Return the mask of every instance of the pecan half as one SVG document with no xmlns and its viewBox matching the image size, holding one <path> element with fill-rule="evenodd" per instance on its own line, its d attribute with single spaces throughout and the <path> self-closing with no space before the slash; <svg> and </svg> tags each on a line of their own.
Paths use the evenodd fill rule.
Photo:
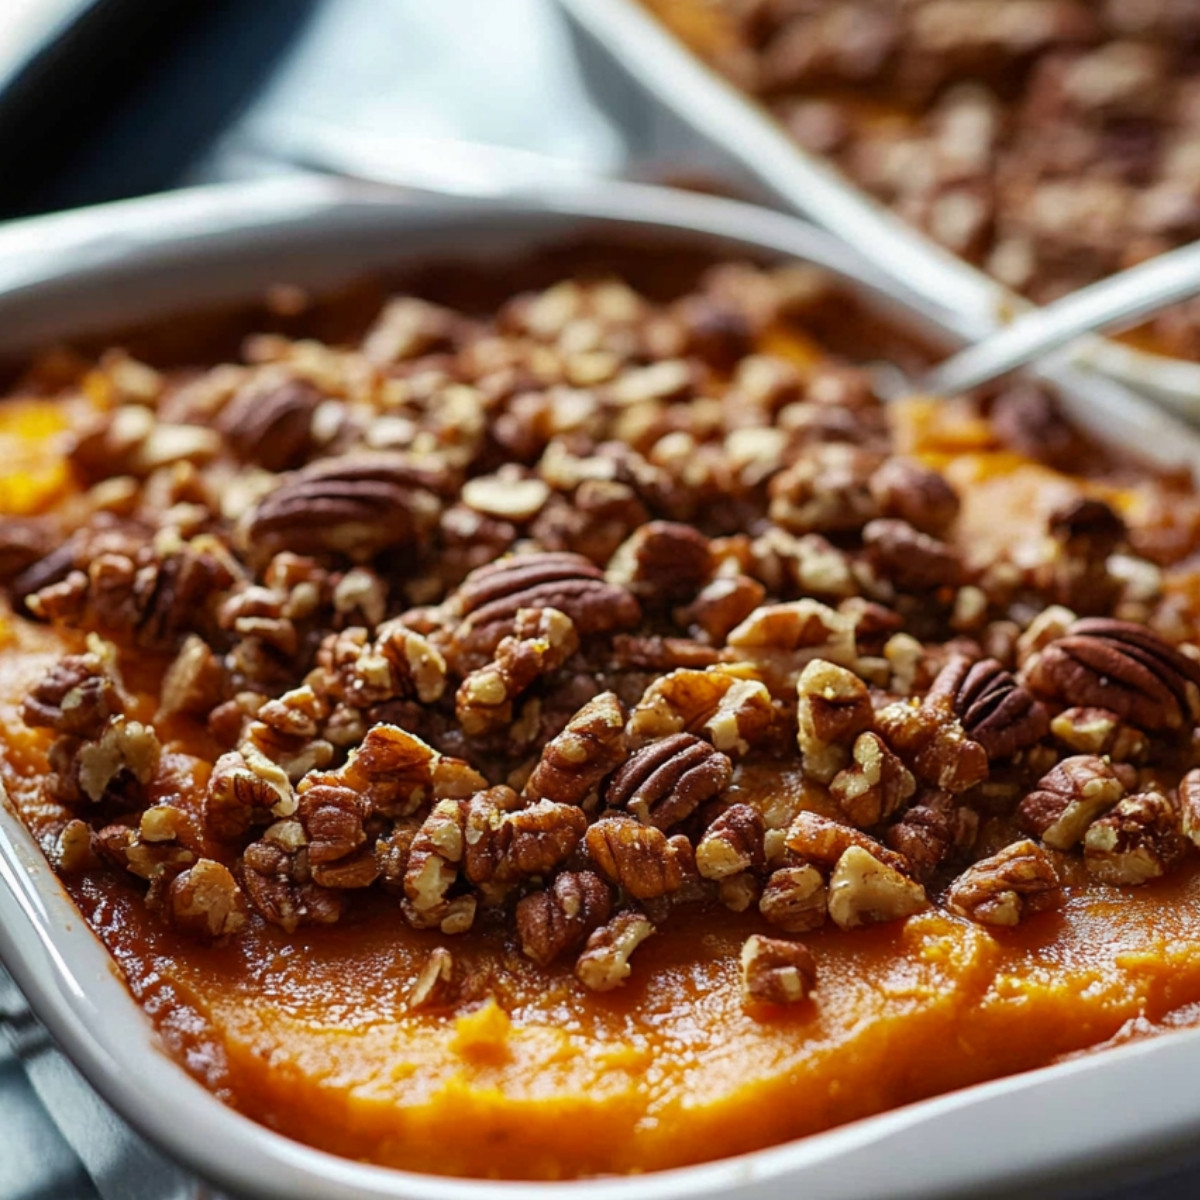
<svg viewBox="0 0 1200 1200">
<path fill-rule="evenodd" d="M 538 965 L 546 966 L 563 954 L 578 947 L 590 933 L 608 920 L 612 905 L 611 887 L 593 871 L 560 873 L 549 887 L 523 897 L 516 906 L 516 925 L 523 953 Z"/>
<path fill-rule="evenodd" d="M 581 637 L 635 626 L 641 619 L 640 605 L 628 590 L 605 581 L 602 571 L 584 557 L 570 553 L 534 553 L 513 555 L 473 571 L 467 576 L 452 602 L 464 619 L 453 635 L 456 648 L 467 655 L 490 655 L 503 638 L 511 633 L 520 609 L 556 609 L 568 615 Z"/>
<path fill-rule="evenodd" d="M 874 714 L 868 690 L 862 680 L 845 668 L 817 658 L 804 668 L 797 682 L 798 744 L 803 756 L 804 770 L 809 776 L 822 782 L 828 782 L 848 764 L 855 739 L 870 727 Z"/>
<path fill-rule="evenodd" d="M 300 554 L 336 554 L 362 561 L 387 548 L 416 547 L 432 532 L 440 511 L 435 476 L 401 454 L 359 454 L 318 461 L 283 480 L 247 514 L 240 531 L 242 545 L 259 557 L 287 549 Z"/>
<path fill-rule="evenodd" d="M 958 717 L 967 736 L 980 744 L 990 759 L 1007 758 L 1041 740 L 1049 731 L 1049 715 L 1043 704 L 995 659 L 971 660 L 967 655 L 955 654 L 947 662 L 933 683 L 924 703 L 930 706 L 945 706 Z"/>
<path fill-rule="evenodd" d="M 864 828 L 876 825 L 895 814 L 916 791 L 916 781 L 897 755 L 892 752 L 880 736 L 871 730 L 859 735 L 854 741 L 851 764 L 836 775 L 829 786 L 830 794 L 844 814 L 857 826 Z"/>
<path fill-rule="evenodd" d="M 857 846 L 898 871 L 906 872 L 910 869 L 904 857 L 885 848 L 877 840 L 858 830 L 808 810 L 796 814 L 787 830 L 784 841 L 786 846 L 804 861 L 822 868 L 832 867 L 849 847 Z"/>
<path fill-rule="evenodd" d="M 625 711 L 615 693 L 605 692 L 585 704 L 570 720 L 562 733 L 547 743 L 522 793 L 526 799 L 549 799 L 561 803 L 581 805 L 596 791 L 602 781 L 625 757 Z"/>
<path fill-rule="evenodd" d="M 315 883 L 325 887 L 358 888 L 370 886 L 379 874 L 373 848 L 368 847 L 365 823 L 372 811 L 364 794 L 327 778 L 300 791 L 296 815 L 305 833 L 309 866 Z"/>
<path fill-rule="evenodd" d="M 216 425 L 236 455 L 242 460 L 257 463 L 269 471 L 278 472 L 301 465 L 310 447 L 313 416 L 324 397 L 309 381 L 298 378 L 283 378 L 252 383 L 235 393 L 218 417 Z"/>
<path fill-rule="evenodd" d="M 923 533 L 940 536 L 946 532 L 956 519 L 959 508 L 959 498 L 954 489 L 941 474 L 909 459 L 894 456 L 888 458 L 870 477 L 869 488 L 883 516 L 902 520 Z"/>
<path fill-rule="evenodd" d="M 345 905 L 343 893 L 319 886 L 312 880 L 302 829 L 297 821 L 285 819 L 268 828 L 261 839 L 248 845 L 242 857 L 242 882 L 251 904 L 263 918 L 291 933 L 302 924 L 331 924 L 340 919 Z"/>
<path fill-rule="evenodd" d="M 763 602 L 766 592 L 762 584 L 746 575 L 717 578 L 703 587 L 688 606 L 676 611 L 676 619 L 694 636 L 714 645 L 722 644 L 730 632 L 749 617 Z"/>
<path fill-rule="evenodd" d="M 886 835 L 887 845 L 907 862 L 911 872 L 918 880 L 927 881 L 945 862 L 970 852 L 978 835 L 979 817 L 973 809 L 958 804 L 952 795 L 941 790 L 921 794 L 899 821 L 888 829 Z"/>
<path fill-rule="evenodd" d="M 221 756 L 214 765 L 203 799 L 203 817 L 207 832 L 218 840 L 235 841 L 245 835 L 256 821 L 268 821 L 271 815 L 283 818 L 295 812 L 295 799 L 286 773 L 276 764 L 247 748 L 247 754 L 234 751 Z"/>
<path fill-rule="evenodd" d="M 1057 870 L 1044 849 L 1028 839 L 1013 843 L 970 867 L 952 883 L 945 896 L 945 904 L 950 911 L 983 925 L 998 926 L 1014 926 L 1033 913 L 1061 907 L 1063 895 Z"/>
<path fill-rule="evenodd" d="M 882 709 L 875 717 L 875 728 L 919 779 L 932 786 L 957 794 L 965 791 L 986 779 L 989 771 L 987 755 L 983 747 L 967 735 L 959 721 L 936 706 L 897 702 Z"/>
<path fill-rule="evenodd" d="M 469 882 L 478 887 L 505 888 L 523 878 L 548 875 L 571 856 L 587 829 L 587 818 L 577 806 L 541 800 L 525 808 L 517 808 L 520 799 L 511 789 L 501 786 L 480 793 L 468 803 L 464 828 L 463 871 Z"/>
<path fill-rule="evenodd" d="M 712 880 L 722 880 L 748 870 L 761 870 L 765 863 L 764 841 L 765 825 L 761 814 L 748 804 L 738 803 L 727 808 L 712 821 L 696 845 L 695 860 L 697 870 L 702 877 Z"/>
<path fill-rule="evenodd" d="M 780 867 L 770 875 L 759 899 L 759 911 L 770 924 L 786 932 L 798 933 L 819 929 L 826 920 L 828 900 L 827 888 L 820 872 L 810 863 Z"/>
<path fill-rule="evenodd" d="M 1054 849 L 1068 850 L 1081 839 L 1089 825 L 1100 815 L 1118 803 L 1125 793 L 1125 787 L 1107 760 L 1091 755 L 1082 755 L 1066 758 L 1039 780 L 1035 787 L 1020 803 L 1017 814 L 1022 827 Z"/>
<path fill-rule="evenodd" d="M 108 718 L 123 709 L 121 698 L 104 662 L 97 653 L 89 653 L 64 657 L 33 688 L 22 700 L 21 717 L 30 727 L 47 727 L 59 733 L 82 738 L 92 738 L 100 734 Z"/>
<path fill-rule="evenodd" d="M 901 520 L 893 519 L 878 519 L 867 524 L 862 533 L 868 559 L 879 577 L 892 583 L 901 590 L 921 592 L 943 587 L 957 587 L 963 580 L 963 564 L 957 551 L 949 545 Z"/>
<path fill-rule="evenodd" d="M 1179 863 L 1188 844 L 1181 832 L 1179 816 L 1169 798 L 1156 792 L 1145 792 L 1125 797 L 1109 812 L 1091 823 L 1084 838 L 1084 859 L 1089 873 L 1102 882 L 1125 886 L 1136 886 L 1165 875 Z"/>
<path fill-rule="evenodd" d="M 879 923 L 902 919 L 928 908 L 928 901 L 924 888 L 918 883 L 879 859 L 861 846 L 851 845 L 840 857 L 831 874 L 828 887 L 828 905 L 830 918 L 842 929 L 851 929 L 870 923 Z"/>
<path fill-rule="evenodd" d="M 661 607 L 681 602 L 695 595 L 713 573 L 714 559 L 708 540 L 692 526 L 672 522 L 652 521 L 638 529 L 618 549 L 609 563 L 606 574 L 609 581 L 627 589 L 644 602 Z"/>
<path fill-rule="evenodd" d="M 600 992 L 610 991 L 624 984 L 633 972 L 629 960 L 638 947 L 655 932 L 653 924 L 643 913 L 630 909 L 618 913 L 609 921 L 595 930 L 589 937 L 586 947 L 575 966 L 575 975 L 589 990 Z"/>
<path fill-rule="evenodd" d="M 1144 626 L 1108 618 L 1086 618 L 1075 622 L 1064 636 L 1047 645 L 1025 670 L 1031 688 L 1071 705 L 1107 708 L 1139 728 L 1152 732 L 1177 731 L 1190 726 L 1200 717 L 1200 665 Z"/>
<path fill-rule="evenodd" d="M 732 779 L 732 765 L 729 759 L 706 742 L 688 733 L 678 733 L 649 744 L 637 752 L 612 776 L 604 796 L 609 806 L 630 812 L 643 822 L 663 830 L 687 819 L 702 804 L 720 794 Z"/>
<path fill-rule="evenodd" d="M 585 839 L 588 855 L 600 874 L 638 900 L 650 900 L 678 890 L 682 886 L 685 871 L 679 847 L 660 830 L 627 817 L 605 816 L 589 827 Z"/>
</svg>

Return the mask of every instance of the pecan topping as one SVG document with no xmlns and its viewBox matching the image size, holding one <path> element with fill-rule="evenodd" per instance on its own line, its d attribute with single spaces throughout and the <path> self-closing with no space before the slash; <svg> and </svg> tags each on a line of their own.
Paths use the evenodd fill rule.
<svg viewBox="0 0 1200 1200">
<path fill-rule="evenodd" d="M 433 529 L 440 511 L 433 475 L 402 455 L 380 454 L 323 459 L 286 478 L 246 516 L 241 532 L 243 545 L 257 555 L 289 550 L 301 554 L 337 554 L 362 561 L 385 549 L 418 546 Z"/>
<path fill-rule="evenodd" d="M 323 397 L 312 384 L 303 379 L 291 378 L 250 385 L 235 393 L 218 418 L 217 427 L 240 459 L 257 463 L 270 471 L 282 471 L 301 465 L 311 444 L 311 431 L 314 414 Z"/>
<path fill-rule="evenodd" d="M 712 574 L 714 563 L 708 540 L 691 526 L 671 522 L 655 521 L 638 528 L 617 550 L 608 566 L 607 577 L 611 582 L 627 589 L 644 602 L 661 606 L 677 603 L 695 595 Z"/>
<path fill-rule="evenodd" d="M 649 900 L 678 890 L 682 885 L 685 874 L 679 846 L 658 829 L 626 817 L 606 816 L 589 827 L 585 839 L 588 855 L 600 874 L 638 900 Z"/>
<path fill-rule="evenodd" d="M 408 993 L 407 1004 L 410 1011 L 428 1010 L 444 1006 L 452 1002 L 455 990 L 455 965 L 452 953 L 444 947 L 438 946 L 433 948 Z"/>
<path fill-rule="evenodd" d="M 855 447 L 843 444 L 831 444 L 817 447 L 772 478 L 769 487 L 771 499 L 768 516 L 778 525 L 797 533 L 848 531 L 859 529 L 879 513 L 869 485 L 871 471 L 878 461 Z"/>
<path fill-rule="evenodd" d="M 493 661 L 468 675 L 459 688 L 456 698 L 456 714 L 467 736 L 478 736 L 512 723 L 513 702 L 540 677 L 559 669 L 578 648 L 579 642 L 574 625 L 569 617 L 552 607 L 540 610 L 524 609 L 517 612 L 513 636 L 504 638 L 497 647 Z"/>
<path fill-rule="evenodd" d="M 205 793 L 203 808 L 205 826 L 210 835 L 220 840 L 235 841 L 245 835 L 256 820 L 269 820 L 269 814 L 279 817 L 290 816 L 295 810 L 295 799 L 286 773 L 274 763 L 249 749 L 246 754 L 236 751 L 225 754 L 216 762 Z"/>
<path fill-rule="evenodd" d="M 743 1004 L 748 1007 L 758 1004 L 788 1005 L 797 1003 L 807 998 L 815 983 L 816 967 L 811 951 L 802 944 L 754 934 L 744 943 L 740 958 L 740 973 Z"/>
<path fill-rule="evenodd" d="M 547 966 L 561 955 L 578 947 L 592 931 L 607 921 L 611 912 L 612 894 L 609 885 L 592 871 L 560 873 L 549 887 L 523 897 L 516 906 L 516 923 L 523 953 L 540 966 Z"/>
<path fill-rule="evenodd" d="M 569 616 L 580 637 L 636 626 L 641 616 L 639 603 L 628 590 L 606 582 L 600 569 L 580 555 L 566 553 L 514 555 L 473 571 L 462 583 L 455 600 L 464 620 L 455 633 L 455 644 L 468 654 L 490 655 L 505 636 L 511 634 L 520 609 L 555 609 Z"/>
<path fill-rule="evenodd" d="M 916 705 L 900 702 L 888 706 L 876 714 L 876 729 L 905 762 L 919 779 L 932 786 L 957 794 L 965 791 L 984 780 L 988 774 L 988 759 L 983 747 L 967 736 L 958 720 L 947 715 L 938 704 Z"/>
<path fill-rule="evenodd" d="M 949 793 L 933 791 L 920 796 L 905 813 L 901 820 L 887 830 L 886 844 L 901 856 L 917 879 L 927 881 L 945 862 L 971 851 L 978 833 L 979 817 L 973 809 L 959 805 Z"/>
<path fill-rule="evenodd" d="M 873 838 L 858 830 L 810 811 L 802 811 L 796 815 L 788 829 L 785 838 L 785 845 L 803 860 L 823 868 L 832 867 L 849 847 L 857 846 L 898 871 L 907 871 L 909 867 L 903 856 L 886 849 Z"/>
<path fill-rule="evenodd" d="M 562 733 L 547 744 L 523 791 L 526 799 L 546 798 L 562 803 L 581 805 L 595 792 L 606 775 L 625 758 L 625 712 L 618 698 L 611 692 L 605 692 L 587 703 L 570 720 Z"/>
<path fill-rule="evenodd" d="M 838 665 L 850 667 L 857 663 L 858 655 L 855 637 L 856 617 L 840 612 L 814 600 L 806 599 L 783 604 L 761 606 L 728 635 L 727 642 L 740 658 L 753 663 L 774 679 L 773 687 L 781 691 L 794 685 L 794 681 L 805 665 L 815 659 L 824 659 Z"/>
<path fill-rule="evenodd" d="M 60 660 L 51 670 L 25 697 L 22 703 L 21 714 L 27 726 L 48 727 L 59 733 L 81 738 L 93 738 L 99 736 L 108 718 L 121 711 L 122 703 L 118 692 L 102 658 L 93 652 L 81 655 L 71 655 Z"/>
<path fill-rule="evenodd" d="M 209 859 L 202 858 L 175 876 L 166 890 L 163 907 L 167 921 L 177 929 L 201 938 L 214 939 L 236 933 L 244 926 L 246 918 L 244 896 L 228 867 Z"/>
<path fill-rule="evenodd" d="M 902 590 L 921 592 L 943 587 L 954 587 L 962 582 L 963 570 L 961 559 L 952 547 L 932 536 L 915 529 L 905 521 L 893 519 L 879 519 L 869 523 L 863 530 L 863 539 L 869 560 L 879 576 L 890 581 Z"/>
<path fill-rule="evenodd" d="M 764 842 L 765 824 L 757 810 L 743 803 L 732 805 L 714 819 L 702 836 L 695 849 L 696 868 L 702 877 L 712 880 L 722 880 L 748 870 L 760 870 L 765 864 Z"/>
<path fill-rule="evenodd" d="M 371 810 L 365 795 L 329 779 L 306 786 L 299 796 L 296 815 L 305 834 L 309 864 L 314 882 L 325 887 L 355 888 L 371 886 L 377 876 L 378 870 L 373 850 L 365 847 L 367 840 L 365 824 Z"/>
<path fill-rule="evenodd" d="M 758 680 L 742 678 L 719 666 L 702 670 L 683 669 L 674 671 L 651 684 L 633 711 L 627 730 L 631 746 L 640 747 L 652 740 L 685 731 L 706 734 L 718 750 L 743 754 L 768 734 L 775 714 L 767 690 Z"/>
<path fill-rule="evenodd" d="M 225 674 L 222 664 L 202 639 L 192 634 L 185 642 L 163 679 L 161 700 L 157 720 L 178 712 L 204 718 L 220 701 Z"/>
<path fill-rule="evenodd" d="M 1194 844 L 1200 847 L 1200 769 L 1194 769 L 1186 774 L 1180 782 L 1178 790 L 1178 803 L 1180 814 L 1181 832 Z"/>
<path fill-rule="evenodd" d="M 120 715 L 109 717 L 97 738 L 81 742 L 71 738 L 60 738 L 51 751 L 51 763 L 56 772 L 50 781 L 51 791 L 60 799 L 69 803 L 84 799 L 97 803 L 106 798 L 121 799 L 131 802 L 139 798 L 140 788 L 151 781 L 158 766 L 161 748 L 153 728 Z"/>
<path fill-rule="evenodd" d="M 547 875 L 571 856 L 587 829 L 587 818 L 577 806 L 541 800 L 525 808 L 517 808 L 520 799 L 511 789 L 501 786 L 480 793 L 469 802 L 465 819 L 463 868 L 466 878 L 475 886 L 489 885 L 502 888 L 523 878 Z"/>
<path fill-rule="evenodd" d="M 1148 751 L 1149 743 L 1146 734 L 1122 721 L 1117 713 L 1102 708 L 1077 706 L 1063 710 L 1051 722 L 1050 729 L 1054 737 L 1071 749 L 1081 754 L 1104 756 L 1115 762 L 1139 762 Z"/>
<path fill-rule="evenodd" d="M 1089 825 L 1101 814 L 1112 808 L 1124 795 L 1125 787 L 1108 762 L 1091 754 L 1066 758 L 1039 780 L 1035 788 L 1020 803 L 1018 814 L 1022 827 L 1054 849 L 1067 850 L 1080 841 Z"/>
<path fill-rule="evenodd" d="M 876 825 L 895 814 L 916 791 L 916 782 L 899 757 L 890 750 L 878 734 L 867 730 L 854 740 L 851 765 L 839 772 L 830 783 L 830 794 L 850 821 L 857 826 L 864 828 Z"/>
<path fill-rule="evenodd" d="M 874 714 L 866 684 L 849 670 L 818 658 L 805 667 L 797 682 L 798 708 L 798 742 L 803 758 L 805 772 L 818 781 L 828 782 L 848 763 L 855 738 L 870 727 Z"/>
<path fill-rule="evenodd" d="M 828 905 L 830 918 L 842 929 L 851 929 L 865 924 L 887 922 L 904 918 L 928 908 L 928 899 L 921 885 L 879 859 L 861 846 L 853 845 L 848 847 L 837 861 L 829 881 Z"/>
<path fill-rule="evenodd" d="M 1061 907 L 1063 899 L 1058 872 L 1046 851 L 1030 840 L 1020 840 L 970 867 L 952 883 L 946 895 L 946 904 L 951 911 L 984 925 L 997 926 L 1014 926 L 1033 913 Z"/>
<path fill-rule="evenodd" d="M 869 487 L 882 516 L 896 518 L 926 534 L 941 537 L 957 518 L 959 507 L 958 495 L 942 475 L 909 459 L 890 457 L 870 476 Z"/>
<path fill-rule="evenodd" d="M 1180 829 L 1179 816 L 1169 798 L 1155 792 L 1145 792 L 1125 797 L 1106 815 L 1098 818 L 1088 827 L 1084 840 L 1084 857 L 1088 871 L 1101 882 L 1134 887 L 1164 875 L 1176 866 L 1183 857 L 1187 843 Z"/>
<path fill-rule="evenodd" d="M 806 864 L 780 867 L 770 875 L 759 900 L 759 909 L 764 918 L 773 926 L 789 933 L 802 933 L 820 928 L 826 920 L 828 896 L 825 881 L 814 865 Z"/>
<path fill-rule="evenodd" d="M 342 892 L 321 887 L 313 881 L 301 826 L 296 820 L 283 820 L 268 828 L 261 839 L 247 846 L 242 858 L 242 880 L 246 894 L 255 910 L 265 919 L 290 933 L 303 924 L 332 924 L 341 918 L 346 900 Z"/>
<path fill-rule="evenodd" d="M 677 618 L 693 636 L 714 645 L 722 644 L 730 632 L 749 617 L 762 603 L 766 593 L 762 584 L 746 575 L 716 578 L 702 588 L 689 605 L 677 612 Z"/>
<path fill-rule="evenodd" d="M 1073 705 L 1107 708 L 1147 732 L 1182 730 L 1200 718 L 1200 665 L 1144 626 L 1106 618 L 1087 618 L 1074 622 L 1065 635 L 1050 643 L 1026 669 L 1028 681 L 1035 690 Z"/>
<path fill-rule="evenodd" d="M 469 903 L 469 917 L 462 904 L 457 905 L 447 895 L 457 880 L 465 848 L 464 828 L 467 806 L 460 800 L 442 800 L 435 805 L 414 836 L 410 849 L 404 880 L 404 889 L 407 901 L 404 910 L 409 921 L 418 928 L 440 927 L 443 932 L 462 932 L 474 922 L 474 897 L 461 898 Z"/>
<path fill-rule="evenodd" d="M 688 733 L 678 733 L 649 744 L 632 756 L 610 779 L 606 792 L 606 801 L 612 807 L 626 809 L 643 822 L 664 830 L 687 819 L 701 804 L 720 794 L 732 779 L 732 765 L 727 757 L 702 740 Z"/>
<path fill-rule="evenodd" d="M 104 827 L 96 834 L 95 845 L 98 852 L 138 877 L 155 885 L 164 877 L 170 878 L 195 861 L 196 856 L 184 843 L 189 834 L 186 814 L 174 805 L 158 805 L 143 812 L 136 827 L 122 824 L 115 824 Z"/>
<path fill-rule="evenodd" d="M 355 708 L 366 708 L 398 698 L 413 697 L 425 704 L 435 703 L 442 696 L 446 680 L 446 663 L 441 653 L 426 636 L 410 628 L 400 619 L 394 619 L 379 626 L 373 639 L 368 640 L 366 629 L 351 628 L 328 640 L 323 648 L 324 664 L 340 678 L 344 699 Z"/>
<path fill-rule="evenodd" d="M 990 759 L 1007 758 L 1037 742 L 1049 732 L 1049 716 L 1044 706 L 994 658 L 974 662 L 966 655 L 953 655 L 936 678 L 926 698 L 926 705 L 945 704 L 958 717 L 967 736 L 980 744 Z"/>
<path fill-rule="evenodd" d="M 654 926 L 643 913 L 628 909 L 618 913 L 589 936 L 586 947 L 575 966 L 575 976 L 590 990 L 600 992 L 610 991 L 624 984 L 633 972 L 629 960 L 638 947 L 655 932 Z"/>
</svg>

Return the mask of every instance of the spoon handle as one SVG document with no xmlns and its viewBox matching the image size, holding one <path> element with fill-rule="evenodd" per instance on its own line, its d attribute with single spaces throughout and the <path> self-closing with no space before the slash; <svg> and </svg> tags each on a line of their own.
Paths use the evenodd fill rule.
<svg viewBox="0 0 1200 1200">
<path fill-rule="evenodd" d="M 925 374 L 919 382 L 919 390 L 937 395 L 949 395 L 963 392 L 1000 377 L 1087 334 L 1121 330 L 1174 303 L 1200 294 L 1200 242 L 1193 242 L 1083 288 L 1048 305 L 1022 314 L 1004 328 L 959 352 Z"/>
</svg>

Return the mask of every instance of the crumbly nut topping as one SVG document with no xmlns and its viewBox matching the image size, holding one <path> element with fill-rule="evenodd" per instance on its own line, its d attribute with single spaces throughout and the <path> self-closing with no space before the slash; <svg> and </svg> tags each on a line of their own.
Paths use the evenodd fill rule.
<svg viewBox="0 0 1200 1200">
<path fill-rule="evenodd" d="M 797 364 L 764 348 L 820 301 L 819 280 L 796 291 L 783 274 L 744 266 L 711 272 L 685 301 L 660 306 L 620 285 L 576 283 L 515 299 L 490 321 L 402 298 L 355 347 L 252 338 L 243 364 L 179 378 L 106 359 L 112 409 L 79 436 L 71 467 L 89 489 L 46 515 L 0 529 L 0 571 L 15 609 L 60 628 L 73 650 L 30 686 L 21 713 L 47 754 L 42 797 L 63 809 L 50 851 L 65 874 L 118 869 L 146 887 L 147 903 L 172 928 L 203 939 L 235 938 L 261 920 L 289 934 L 385 903 L 432 944 L 407 1000 L 414 1012 L 462 1004 L 471 956 L 433 943 L 504 935 L 534 967 L 604 992 L 631 977 L 633 951 L 655 928 L 728 908 L 772 936 L 751 936 L 744 975 L 748 1004 L 790 1003 L 812 987 L 807 950 L 774 937 L 902 919 L 930 905 L 988 927 L 1035 919 L 1082 872 L 1121 887 L 1171 871 L 1200 839 L 1194 731 L 1200 712 L 1200 660 L 1178 565 L 1193 549 L 1185 533 L 1080 495 L 1049 513 L 1035 552 L 983 562 L 961 534 L 959 495 L 911 441 L 901 445 L 866 373 L 844 363 Z M 946 409 L 979 446 L 1015 412 L 1048 443 L 1059 426 L 1041 393 Z"/>
</svg>

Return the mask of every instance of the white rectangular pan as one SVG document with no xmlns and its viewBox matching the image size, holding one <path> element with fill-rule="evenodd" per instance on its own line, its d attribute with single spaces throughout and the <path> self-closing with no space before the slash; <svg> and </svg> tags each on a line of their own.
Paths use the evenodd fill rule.
<svg viewBox="0 0 1200 1200">
<path fill-rule="evenodd" d="M 797 145 L 767 111 L 702 61 L 635 0 L 558 0 L 572 22 L 579 51 L 599 100 L 617 99 L 624 84 L 618 73 L 622 70 L 686 124 L 754 178 L 776 202 L 835 234 L 922 295 L 955 311 L 954 327 L 965 337 L 975 341 L 1030 304 L 896 216 L 829 163 Z M 1073 358 L 1158 398 L 1190 420 L 1200 420 L 1200 364 L 1138 350 L 1097 336 L 1075 346 Z"/>
<path fill-rule="evenodd" d="M 336 1200 L 698 1200 L 704 1196 L 732 1200 L 911 1200 L 989 1194 L 1103 1178 L 1184 1152 L 1200 1133 L 1200 1029 L 1179 1032 L 915 1104 L 820 1135 L 721 1162 L 632 1178 L 557 1184 L 505 1183 L 443 1179 L 368 1166 L 309 1149 L 269 1131 L 226 1107 L 165 1054 L 148 1020 L 126 991 L 106 950 L 90 931 L 16 814 L 0 798 L 0 957 L 62 1048 L 109 1103 L 146 1138 L 202 1176 L 240 1196 Z M 47 341 L 260 295 L 265 284 L 284 280 L 312 287 L 331 286 L 379 269 L 452 253 L 477 262 L 489 254 L 512 256 L 577 234 L 683 236 L 690 245 L 812 261 L 834 270 L 854 266 L 843 247 L 787 217 L 725 201 L 618 184 L 521 200 L 453 202 L 316 178 L 296 178 L 199 190 L 23 222 L 0 231 L 0 351 L 7 353 Z M 1165 465 L 1200 467 L 1200 437 L 1109 380 L 1094 381 L 1065 369 L 1054 374 L 1068 408 L 1096 435 L 1136 447 Z M 886 304 L 890 321 L 906 314 L 915 329 L 952 336 L 950 317 L 926 302 Z"/>
</svg>

